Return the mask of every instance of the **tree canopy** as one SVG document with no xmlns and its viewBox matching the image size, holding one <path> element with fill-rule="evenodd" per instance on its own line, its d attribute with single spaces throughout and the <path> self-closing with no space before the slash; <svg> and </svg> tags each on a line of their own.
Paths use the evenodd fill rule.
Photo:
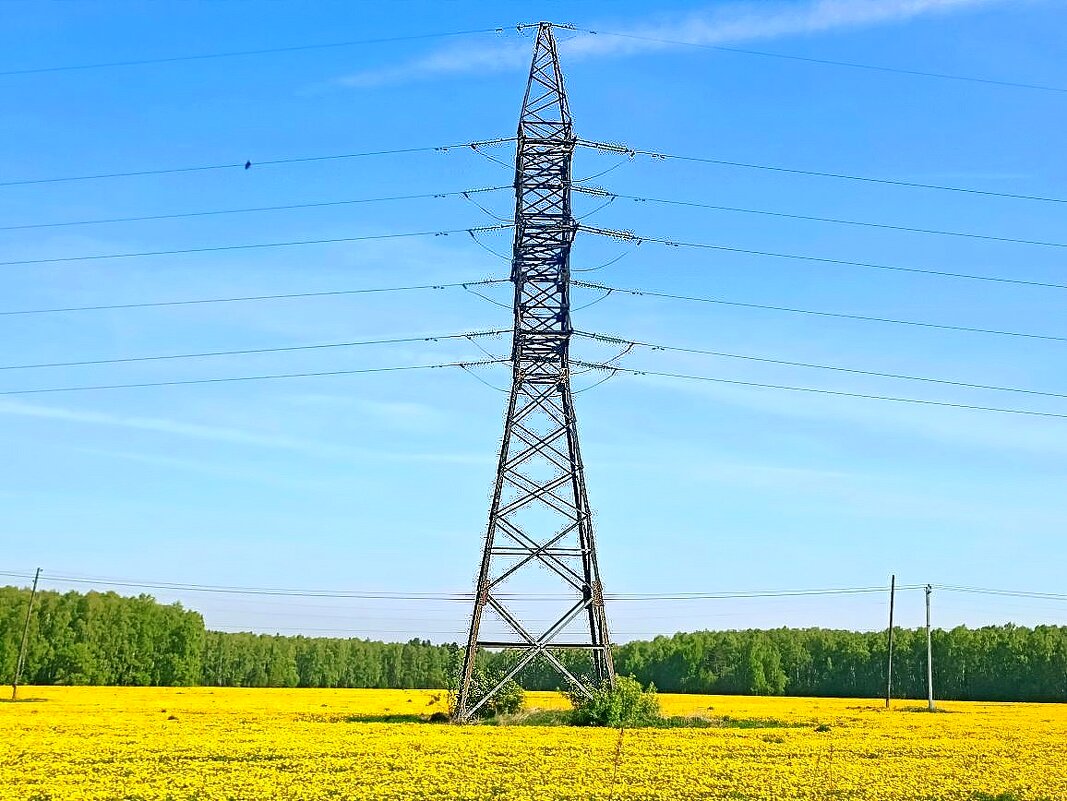
<svg viewBox="0 0 1067 801">
<path fill-rule="evenodd" d="M 22 681 L 27 684 L 174 685 L 281 687 L 447 688 L 453 685 L 460 649 L 456 644 L 436 645 L 418 638 L 402 644 L 367 640 L 208 631 L 201 615 L 178 604 L 162 605 L 146 594 L 128 598 L 112 592 L 39 592 L 34 604 Z M 701 631 L 630 642 L 614 647 L 615 671 L 665 692 L 728 694 L 876 697 L 884 695 L 886 682 L 887 632 L 779 628 L 771 630 Z M 1007 624 L 972 629 L 964 627 L 933 631 L 934 691 L 939 699 L 1029 701 L 1067 701 L 1067 626 L 1024 627 Z M 904 698 L 925 698 L 925 630 L 896 628 L 894 650 L 894 696 Z M 5 586 L 0 589 L 0 681 L 13 679 L 29 590 Z M 518 676 L 526 689 L 565 689 L 551 666 L 536 661 Z M 508 654 L 480 653 L 479 668 L 491 673 L 506 665 Z M 580 674 L 585 653 L 567 650 L 557 656 Z"/>
</svg>

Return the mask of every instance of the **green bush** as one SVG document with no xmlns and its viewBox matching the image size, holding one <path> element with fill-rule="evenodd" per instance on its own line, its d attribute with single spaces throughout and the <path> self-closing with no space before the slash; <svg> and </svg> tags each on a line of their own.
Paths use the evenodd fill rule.
<svg viewBox="0 0 1067 801">
<path fill-rule="evenodd" d="M 645 690 L 635 678 L 619 676 L 615 680 L 613 687 L 606 684 L 593 690 L 590 697 L 574 692 L 569 694 L 574 710 L 572 721 L 575 725 L 613 727 L 637 727 L 655 725 L 660 719 L 660 710 L 655 688 L 651 685 Z"/>
<path fill-rule="evenodd" d="M 524 690 L 515 680 L 508 680 L 494 696 L 481 708 L 486 710 L 486 716 L 494 716 L 502 714 L 515 714 L 523 709 L 524 697 Z"/>
<path fill-rule="evenodd" d="M 494 718 L 499 715 L 512 715 L 522 711 L 524 703 L 524 689 L 515 681 L 509 678 L 493 697 L 475 711 L 473 718 L 478 719 Z M 478 698 L 497 682 L 488 679 L 483 671 L 476 669 L 472 683 L 473 697 Z M 448 695 L 449 717 L 454 716 L 456 711 L 457 693 L 451 690 Z"/>
</svg>

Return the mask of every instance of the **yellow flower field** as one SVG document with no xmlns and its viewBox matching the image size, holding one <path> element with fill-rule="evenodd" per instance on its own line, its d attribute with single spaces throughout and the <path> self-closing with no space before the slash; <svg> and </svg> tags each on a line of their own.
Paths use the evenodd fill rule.
<svg viewBox="0 0 1067 801">
<path fill-rule="evenodd" d="M 357 715 L 424 714 L 445 709 L 445 693 L 425 691 L 181 688 L 22 688 L 19 704 L 0 703 L 0 801 L 59 799 L 223 800 L 228 799 L 519 799 L 526 801 L 741 799 L 788 801 L 795 799 L 909 799 L 1059 801 L 1067 800 L 1067 706 L 942 702 L 947 714 L 925 714 L 916 703 L 896 702 L 891 712 L 872 700 L 661 696 L 664 713 L 730 719 L 717 728 L 627 730 L 619 731 L 554 727 L 505 727 L 353 722 Z M 567 702 L 552 693 L 529 693 L 527 706 L 559 709 Z"/>
</svg>

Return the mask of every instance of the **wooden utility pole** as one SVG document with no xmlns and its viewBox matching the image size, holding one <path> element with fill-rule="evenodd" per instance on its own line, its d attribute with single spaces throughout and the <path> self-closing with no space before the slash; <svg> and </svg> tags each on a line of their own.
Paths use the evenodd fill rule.
<svg viewBox="0 0 1067 801">
<path fill-rule="evenodd" d="M 895 574 L 892 574 L 891 579 L 889 611 L 888 650 L 887 681 L 886 698 L 885 705 L 888 710 L 890 707 L 890 703 L 892 690 L 893 668 L 894 617 L 895 595 Z"/>
<path fill-rule="evenodd" d="M 931 615 L 931 600 L 932 586 L 928 583 L 925 588 L 926 612 L 926 633 L 927 655 L 927 674 L 928 708 L 930 712 L 936 711 L 934 699 L 932 679 L 933 670 L 932 663 Z"/>
<path fill-rule="evenodd" d="M 27 644 L 30 623 L 33 604 L 35 597 L 41 572 L 41 568 L 38 567 L 35 573 L 28 605 L 26 615 L 12 687 L 12 701 L 17 700 L 17 694 L 19 681 L 25 658 L 25 651 Z"/>
</svg>

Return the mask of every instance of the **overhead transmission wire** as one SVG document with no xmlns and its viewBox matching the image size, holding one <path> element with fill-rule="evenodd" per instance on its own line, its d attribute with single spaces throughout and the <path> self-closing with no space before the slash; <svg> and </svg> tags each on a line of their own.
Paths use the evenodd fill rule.
<svg viewBox="0 0 1067 801">
<path fill-rule="evenodd" d="M 852 260 L 814 255 L 768 251 L 702 242 L 693 242 L 662 237 L 645 236 L 631 231 L 621 231 L 579 224 L 579 230 L 638 245 L 646 242 L 675 247 L 706 250 L 834 265 L 856 267 L 929 276 L 1056 289 L 1067 289 L 1067 284 L 1009 277 L 1000 275 L 986 275 Z"/>
<path fill-rule="evenodd" d="M 629 368 L 615 365 L 572 359 L 572 363 L 580 366 L 639 376 L 648 376 L 706 382 L 729 385 L 803 393 L 929 406 L 1047 418 L 1067 419 L 1067 413 L 1058 413 L 1003 407 L 995 407 L 916 398 L 912 398 L 833 390 L 820 388 L 729 379 L 712 376 L 688 374 L 654 370 Z"/>
<path fill-rule="evenodd" d="M 251 587 L 123 579 L 42 572 L 45 581 L 138 587 L 152 589 L 182 590 L 209 593 L 309 597 L 397 600 L 444 600 L 467 601 L 474 597 L 470 591 L 431 592 L 340 590 Z M 839 595 L 882 593 L 889 591 L 889 586 L 864 586 L 860 587 L 846 587 L 708 592 L 632 593 L 615 593 L 605 595 L 608 600 L 625 601 L 688 600 Z M 505 593 L 506 598 L 554 599 L 571 597 L 561 593 Z M 14 571 L 0 571 L 0 576 L 31 579 L 33 574 Z M 897 590 L 918 590 L 926 585 L 898 585 Z"/>
<path fill-rule="evenodd" d="M 600 363 L 606 366 L 611 366 L 632 352 L 635 346 L 629 343 L 623 343 L 621 350 L 613 356 Z M 609 373 L 608 376 L 592 385 L 576 391 L 572 394 L 576 394 L 593 389 L 613 377 L 613 374 Z M 589 368 L 578 371 L 570 371 L 571 378 L 583 375 L 599 368 Z"/>
<path fill-rule="evenodd" d="M 478 338 L 498 336 L 510 332 L 509 328 L 460 333 L 369 339 L 306 345 L 285 346 L 151 355 L 76 361 L 7 365 L 0 365 L 0 371 L 75 367 L 104 365 L 242 355 L 253 355 L 335 349 L 365 346 L 422 342 L 435 342 L 441 340 L 469 340 L 473 342 Z M 496 359 L 501 358 L 485 352 Z"/>
<path fill-rule="evenodd" d="M 628 339 L 613 335 L 593 332 L 575 331 L 577 336 L 625 346 L 699 354 L 734 359 L 902 380 L 933 383 L 972 389 L 1019 393 L 1050 397 L 1067 397 L 1063 394 L 1026 388 L 968 382 L 925 376 L 882 372 L 842 366 L 790 360 Z M 447 338 L 466 339 L 483 336 L 495 336 L 509 333 L 504 329 L 477 332 L 317 344 L 305 346 L 287 346 L 177 354 L 152 355 L 103 359 L 0 366 L 0 370 L 99 365 L 132 362 L 323 349 L 406 341 L 422 341 Z M 118 309 L 271 300 L 280 299 L 459 288 L 474 292 L 472 287 L 508 283 L 508 279 L 499 278 L 468 282 L 328 291 L 315 293 L 292 293 L 273 295 L 200 299 L 0 312 L 0 314 L 35 314 L 106 309 Z M 596 303 L 616 293 L 735 305 L 733 301 L 628 288 L 621 288 L 575 280 L 573 285 L 597 289 L 604 293 L 592 303 Z M 493 300 L 476 292 L 481 299 Z M 915 321 L 899 321 L 909 325 Z M 754 304 L 740 304 L 746 308 Z M 769 307 L 777 310 L 783 307 Z"/>
<path fill-rule="evenodd" d="M 13 310 L 0 310 L 0 316 L 15 316 L 147 308 L 172 307 L 194 305 L 254 302 L 310 298 L 447 289 L 510 283 L 510 279 L 500 278 L 460 282 L 384 287 L 345 289 L 308 292 L 189 299 L 181 300 L 137 302 L 129 303 L 76 306 Z"/>
<path fill-rule="evenodd" d="M 469 336 L 464 337 L 487 357 L 495 361 L 508 361 L 507 357 L 490 351 L 479 343 L 476 339 L 486 336 L 496 336 L 513 333 L 511 329 L 499 329 L 492 332 L 474 332 Z"/>
<path fill-rule="evenodd" d="M 472 195 L 479 191 L 485 191 L 483 190 L 471 191 L 457 193 L 471 204 L 481 211 L 487 216 L 502 223 L 506 223 L 510 225 L 511 220 L 499 215 L 484 205 L 475 200 Z M 501 189 L 505 188 L 510 189 L 514 187 L 508 186 L 506 187 L 497 187 L 494 189 Z"/>
<path fill-rule="evenodd" d="M 533 27 L 537 23 L 512 23 L 484 28 L 314 43 L 190 54 L 78 64 L 57 65 L 1 70 L 0 77 L 142 66 L 314 51 L 372 45 L 489 34 L 501 34 L 512 28 L 521 31 Z M 988 78 L 805 56 L 629 33 L 583 28 L 570 24 L 554 24 L 556 28 L 594 36 L 607 36 L 654 43 L 697 48 L 737 54 L 801 62 L 860 70 L 990 85 L 994 86 L 1056 92 L 1067 92 L 1066 88 L 1032 83 Z"/>
<path fill-rule="evenodd" d="M 170 354 L 158 354 L 100 359 L 0 365 L 0 371 L 77 367 L 243 355 L 253 355 L 335 349 L 365 346 L 446 340 L 469 340 L 495 363 L 508 360 L 481 347 L 476 339 L 506 335 L 511 329 L 489 329 L 468 332 L 368 339 L 303 345 L 265 347 Z M 647 348 L 654 351 L 669 351 L 804 368 L 839 372 L 899 380 L 932 383 L 970 389 L 1017 393 L 1056 398 L 1067 398 L 1067 393 L 1057 393 L 1026 388 L 974 383 L 926 376 L 881 372 L 864 369 L 789 360 L 624 338 L 619 336 L 594 332 L 574 331 L 575 336 L 622 347 L 620 353 L 593 369 L 606 369 L 638 347 Z"/>
<path fill-rule="evenodd" d="M 593 272 L 608 268 L 632 253 L 632 250 L 625 250 L 617 256 L 610 259 L 594 267 L 580 268 L 572 268 L 570 273 L 580 273 Z"/>
<path fill-rule="evenodd" d="M 651 150 L 632 148 L 624 144 L 578 139 L 576 145 L 605 152 L 647 156 L 653 160 L 664 161 L 671 160 L 791 174 L 911 188 L 952 192 L 1027 201 L 1067 204 L 1067 197 L 1058 197 L 1004 192 L 949 185 L 926 183 L 872 176 L 815 170 L 689 155 L 676 154 Z"/>
<path fill-rule="evenodd" d="M 932 588 L 952 592 L 1026 598 L 1048 600 L 1067 601 L 1067 594 L 1061 593 L 1010 590 L 939 584 L 933 584 Z"/>
<path fill-rule="evenodd" d="M 639 376 L 651 376 L 844 397 L 1047 418 L 1067 419 L 1067 413 L 1059 413 L 902 397 L 728 379 L 713 376 L 686 374 L 655 370 L 623 367 L 613 362 L 629 353 L 630 347 L 643 343 L 633 343 L 606 363 L 572 359 L 572 365 L 588 369 L 584 372 L 597 370 L 609 372 L 609 377 L 622 373 Z M 0 396 L 194 385 L 385 373 L 445 368 L 458 368 L 472 375 L 475 368 L 513 363 L 510 359 L 500 357 L 473 361 L 322 371 L 159 381 L 98 385 L 84 385 L 6 390 L 0 391 Z M 89 362 L 18 366 L 22 368 L 73 366 L 79 364 L 103 364 L 147 360 L 151 358 L 184 358 L 241 353 L 232 351 L 157 357 L 143 357 Z M 502 330 L 453 335 L 447 338 L 464 338 L 472 341 L 477 336 L 496 336 L 507 332 Z M 337 344 L 336 346 L 376 344 L 386 341 L 416 341 L 412 338 Z M 302 349 L 298 348 L 259 349 L 244 352 L 263 353 Z M 485 385 L 495 390 L 506 391 L 482 380 Z M 1007 391 L 1028 391 L 994 387 L 987 387 Z M 431 338 L 421 336 L 418 342 Z M 603 381 L 586 388 L 592 389 Z M 1029 394 L 1053 394 L 1033 392 Z"/>
<path fill-rule="evenodd" d="M 469 230 L 469 233 L 473 241 L 482 249 L 499 259 L 509 264 L 512 262 L 512 258 L 504 255 L 487 245 L 479 239 L 475 232 Z"/>
<path fill-rule="evenodd" d="M 475 367 L 495 365 L 502 362 L 486 360 L 477 360 L 430 364 L 392 366 L 369 368 L 259 375 L 161 381 L 100 385 L 84 385 L 8 390 L 0 390 L 0 396 L 13 395 L 28 395 L 54 393 L 178 386 L 246 382 L 303 378 L 388 373 L 434 369 L 457 368 L 467 371 Z"/>
<path fill-rule="evenodd" d="M 231 586 L 112 578 L 71 575 L 61 573 L 41 572 L 46 581 L 149 588 L 225 594 L 341 598 L 400 600 L 465 600 L 474 596 L 470 593 L 450 592 L 343 591 Z M 21 578 L 24 574 L 13 571 L 0 571 L 0 576 Z"/>
<path fill-rule="evenodd" d="M 614 287 L 603 284 L 578 280 L 571 280 L 574 286 L 614 293 L 712 304 L 743 308 L 774 311 L 804 315 L 934 329 L 966 333 L 982 334 L 1060 342 L 1067 342 L 1067 336 L 1061 336 L 1005 330 L 945 324 L 922 321 L 898 319 L 764 304 L 734 301 L 704 296 L 698 296 L 643 289 Z"/>
<path fill-rule="evenodd" d="M 180 255 L 241 250 L 304 246 L 419 237 L 435 237 L 498 230 L 513 227 L 510 223 L 487 226 L 441 230 L 437 230 L 316 239 L 273 242 L 247 243 L 151 251 L 82 255 L 23 260 L 13 260 L 0 262 L 0 266 L 31 265 L 150 257 L 168 255 Z"/>
<path fill-rule="evenodd" d="M 514 170 L 514 164 L 507 162 L 481 150 L 480 147 L 484 145 L 495 144 L 508 140 L 496 140 L 491 142 L 470 144 L 470 147 L 473 151 L 488 161 L 502 167 L 507 170 Z"/>
<path fill-rule="evenodd" d="M 449 152 L 468 148 L 477 151 L 477 147 L 515 141 L 515 136 L 433 146 L 412 147 L 308 156 L 286 157 L 253 161 L 249 159 L 235 162 L 102 173 L 0 181 L 0 187 L 82 181 L 143 176 L 236 169 L 244 171 L 257 167 L 298 164 L 359 158 L 429 152 Z"/>
<path fill-rule="evenodd" d="M 365 636 L 369 634 L 381 635 L 386 634 L 417 635 L 421 637 L 432 636 L 456 636 L 468 634 L 466 630 L 429 629 L 421 627 L 412 627 L 393 629 L 370 628 L 324 627 L 305 627 L 291 626 L 285 627 L 257 624 L 245 625 L 234 623 L 220 623 L 211 625 L 210 630 L 230 634 L 250 632 L 292 633 L 343 634 Z"/>
<path fill-rule="evenodd" d="M 614 335 L 591 332 L 575 331 L 573 335 L 613 345 L 627 345 L 646 348 L 656 351 L 668 351 L 725 358 L 785 366 L 831 371 L 889 379 L 931 383 L 962 388 L 1025 394 L 1047 397 L 1067 399 L 1067 393 L 1060 393 L 1036 390 L 1026 388 L 974 383 L 924 376 L 883 372 L 832 365 L 798 361 L 690 347 L 628 339 Z"/>
<path fill-rule="evenodd" d="M 497 362 L 513 364 L 510 359 L 499 354 L 493 353 L 486 348 L 474 337 L 467 337 L 468 340 L 489 359 Z M 509 389 L 497 386 L 479 375 L 476 371 L 463 368 L 471 377 L 488 388 L 501 393 L 509 393 Z M 510 329 L 496 332 L 495 336 L 506 333 L 511 333 Z"/>
<path fill-rule="evenodd" d="M 512 188 L 510 185 L 437 192 L 312 202 L 292 204 L 183 212 L 138 216 L 103 218 L 0 226 L 0 231 L 7 231 L 134 222 L 206 217 L 222 215 L 331 207 L 350 205 L 422 199 L 433 199 L 453 197 L 463 197 L 469 199 L 469 195 L 492 192 Z"/>
<path fill-rule="evenodd" d="M 330 207 L 381 202 L 462 197 L 493 219 L 510 225 L 510 220 L 501 217 L 473 199 L 472 195 L 512 189 L 509 184 L 470 189 L 292 204 L 183 212 L 152 215 L 90 219 L 0 226 L 0 230 L 19 230 L 206 217 L 221 215 Z M 600 188 L 576 186 L 574 190 L 595 197 L 608 198 L 606 203 L 579 218 L 581 220 L 604 209 L 616 199 L 753 214 L 864 227 L 1053 247 L 1067 247 L 1067 243 L 1041 241 L 973 233 L 928 229 L 865 221 L 846 220 L 763 210 L 749 209 L 690 201 L 623 194 Z M 639 244 L 645 241 L 689 247 L 700 247 L 756 255 L 933 275 L 937 276 L 1065 289 L 1067 285 L 1001 276 L 978 275 L 939 270 L 862 262 L 801 254 L 770 252 L 705 243 L 693 243 L 633 234 L 633 240 Z M 478 245 L 501 259 L 510 260 L 484 244 L 471 232 L 472 237 Z M 599 233 L 602 229 L 586 228 L 589 232 Z"/>
<path fill-rule="evenodd" d="M 698 48 L 736 54 L 809 63 L 818 65 L 839 67 L 874 72 L 982 84 L 1006 88 L 1016 88 L 1057 93 L 1067 93 L 1067 88 L 1055 86 L 913 69 L 797 55 L 768 51 L 667 38 L 569 26 L 571 30 L 591 35 L 601 35 L 651 43 Z"/>
<path fill-rule="evenodd" d="M 473 284 L 468 284 L 461 287 L 467 292 L 495 306 L 509 310 L 509 311 L 513 309 L 511 305 L 504 303 L 498 301 L 472 288 Z"/>
<path fill-rule="evenodd" d="M 489 226 L 433 231 L 410 232 L 305 240 L 211 246 L 166 250 L 70 256 L 0 262 L 0 266 L 12 266 L 151 257 L 165 255 L 180 255 L 253 249 L 291 247 L 403 238 L 437 236 L 466 233 L 477 241 L 476 233 L 513 228 L 510 223 Z M 902 320 L 846 313 L 830 312 L 671 294 L 646 290 L 624 289 L 594 283 L 574 280 L 575 286 L 634 295 L 645 295 L 747 308 L 755 308 L 801 314 L 948 330 L 1054 341 L 1067 341 L 1067 337 L 917 321 Z M 654 242 L 674 247 L 690 247 L 753 253 L 761 253 L 705 243 L 690 243 L 660 238 L 640 237 L 632 232 L 595 228 L 582 225 L 579 230 L 625 241 L 640 242 Z M 762 254 L 833 262 L 838 260 L 782 254 Z M 0 316 L 16 313 L 43 313 L 52 310 L 31 310 L 24 312 L 0 312 Z M 459 285 L 469 290 L 476 282 Z M 293 296 L 309 296 L 316 293 L 298 293 Z"/>
<path fill-rule="evenodd" d="M 615 600 L 678 600 L 727 599 L 777 597 L 793 597 L 835 595 L 847 595 L 881 593 L 889 592 L 890 586 L 867 586 L 863 587 L 852 587 L 817 589 L 754 590 L 744 591 L 712 592 L 633 593 L 613 596 Z M 895 587 L 899 591 L 909 591 L 921 589 L 926 585 L 906 585 L 899 584 Z"/>
<path fill-rule="evenodd" d="M 483 378 L 475 372 L 461 365 L 461 369 L 473 378 L 488 388 L 501 393 L 507 393 L 511 390 L 505 388 L 499 387 Z"/>
<path fill-rule="evenodd" d="M 370 600 L 469 601 L 474 595 L 468 591 L 441 591 L 437 592 L 316 589 L 236 586 L 90 576 L 49 572 L 41 572 L 45 582 L 93 584 L 225 594 Z M 851 587 L 716 591 L 698 591 L 646 593 L 609 593 L 605 598 L 616 601 L 673 601 L 849 595 L 886 593 L 889 586 L 859 586 Z M 963 593 L 1001 595 L 1060 601 L 1067 601 L 1067 593 L 1015 590 L 933 583 L 932 588 Z M 555 599 L 569 596 L 561 594 L 539 593 L 524 594 L 518 593 L 507 597 L 538 599 Z M 31 580 L 35 574 L 31 571 L 0 570 L 0 576 Z M 896 591 L 918 591 L 926 588 L 924 584 L 896 584 Z"/>
<path fill-rule="evenodd" d="M 332 42 L 239 50 L 128 60 L 4 70 L 0 72 L 0 76 L 8 76 L 137 66 L 206 60 L 342 48 L 366 45 L 391 43 L 492 33 L 502 33 L 512 25 L 476 29 L 360 39 Z"/>
<path fill-rule="evenodd" d="M 768 251 L 702 242 L 693 242 L 638 234 L 632 231 L 621 231 L 580 224 L 577 230 L 635 244 L 653 243 L 671 247 L 682 247 L 836 265 L 849 266 L 942 277 L 1058 289 L 1067 289 L 1067 284 L 1063 284 L 995 275 L 984 275 L 859 261 L 813 255 Z M 240 250 L 307 246 L 377 240 L 448 235 L 464 233 L 469 234 L 477 245 L 498 258 L 507 261 L 511 260 L 484 244 L 476 235 L 479 233 L 510 229 L 514 226 L 511 221 L 504 221 L 499 224 L 467 228 L 303 240 L 180 248 L 163 250 L 101 254 L 84 254 L 36 259 L 11 260 L 0 262 L 0 266 L 27 266 L 46 264 L 191 254 Z M 435 195 L 397 196 L 388 200 L 412 197 L 437 197 L 446 195 L 439 193 Z M 610 265 L 619 259 L 614 259 L 601 267 Z M 465 195 L 460 192 L 447 194 Z"/>
<path fill-rule="evenodd" d="M 606 197 L 612 199 L 627 199 L 636 202 L 651 203 L 737 213 L 758 215 L 815 222 L 942 236 L 966 238 L 1015 244 L 1060 248 L 1067 248 L 1067 242 L 1044 241 L 971 232 L 955 231 L 907 226 L 877 222 L 815 216 L 761 209 L 752 209 L 684 200 L 640 196 L 620 193 L 600 188 L 574 187 L 574 191 L 598 197 Z"/>
</svg>

